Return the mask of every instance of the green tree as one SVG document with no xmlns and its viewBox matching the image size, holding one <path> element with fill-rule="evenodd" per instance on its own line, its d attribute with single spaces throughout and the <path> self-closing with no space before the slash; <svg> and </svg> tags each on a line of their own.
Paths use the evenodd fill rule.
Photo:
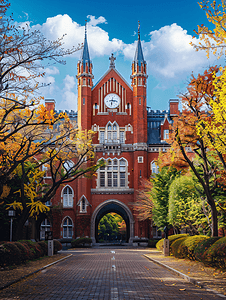
<svg viewBox="0 0 226 300">
<path fill-rule="evenodd" d="M 161 229 L 162 231 L 167 224 L 168 226 L 168 218 L 169 196 L 169 187 L 172 182 L 176 177 L 180 175 L 180 171 L 173 167 L 169 167 L 165 166 L 166 167 L 161 168 L 159 173 L 154 175 L 150 180 L 150 184 L 145 184 L 145 189 L 138 191 L 138 198 L 133 208 L 138 212 L 138 217 L 140 220 L 144 220 L 148 218 L 152 219 L 157 226 Z M 149 209 L 148 215 L 146 214 Z"/>
<path fill-rule="evenodd" d="M 170 224 L 181 229 L 183 228 L 187 228 L 191 234 L 197 234 L 201 231 L 206 230 L 208 226 L 207 220 L 203 212 L 202 208 L 203 204 L 200 195 L 195 187 L 195 183 L 191 175 L 184 175 L 174 179 L 169 188 L 169 210 L 168 219 Z"/>
<path fill-rule="evenodd" d="M 122 223 L 123 219 L 122 217 L 117 214 L 113 213 L 109 213 L 104 216 L 101 219 L 98 226 L 98 231 L 99 239 L 103 239 L 106 240 L 110 239 L 113 240 L 117 238 L 119 234 L 119 230 L 120 226 L 118 224 Z"/>
</svg>

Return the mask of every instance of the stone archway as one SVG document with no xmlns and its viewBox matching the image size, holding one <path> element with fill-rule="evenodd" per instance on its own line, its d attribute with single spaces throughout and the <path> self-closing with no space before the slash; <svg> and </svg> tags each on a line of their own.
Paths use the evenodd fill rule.
<svg viewBox="0 0 226 300">
<path fill-rule="evenodd" d="M 134 219 L 132 214 L 129 208 L 123 203 L 117 200 L 113 199 L 110 200 L 107 200 L 99 205 L 94 211 L 91 218 L 91 237 L 93 244 L 96 244 L 96 237 L 98 228 L 98 224 L 101 218 L 106 214 L 110 212 L 114 212 L 120 214 L 124 219 L 126 223 L 127 227 L 127 232 L 128 236 L 127 241 L 132 244 L 134 237 Z"/>
</svg>

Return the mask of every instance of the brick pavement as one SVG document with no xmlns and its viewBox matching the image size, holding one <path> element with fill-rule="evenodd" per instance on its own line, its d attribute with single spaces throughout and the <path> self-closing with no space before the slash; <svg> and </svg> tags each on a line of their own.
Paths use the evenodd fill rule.
<svg viewBox="0 0 226 300">
<path fill-rule="evenodd" d="M 33 299 L 37 300 L 44 299 L 46 300 L 51 299 L 63 300 L 74 299 L 84 299 L 89 300 L 93 299 L 114 300 L 140 299 L 161 300 L 171 299 L 188 300 L 213 300 L 222 298 L 215 294 L 204 290 L 183 280 L 164 268 L 146 259 L 141 255 L 148 252 L 144 250 L 128 249 L 102 249 L 89 249 L 70 251 L 73 255 L 72 257 L 38 273 L 38 274 L 31 277 L 9 287 L 0 292 L 0 299 Z"/>
</svg>

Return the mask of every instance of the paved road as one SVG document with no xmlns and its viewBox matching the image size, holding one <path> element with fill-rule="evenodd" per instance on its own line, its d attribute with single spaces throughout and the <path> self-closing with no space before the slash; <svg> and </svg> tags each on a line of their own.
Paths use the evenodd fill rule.
<svg viewBox="0 0 226 300">
<path fill-rule="evenodd" d="M 176 276 L 168 270 L 157 265 L 143 257 L 142 255 L 148 252 L 144 250 L 126 249 L 115 249 L 88 249 L 72 251 L 73 256 L 47 269 L 0 292 L 0 299 L 46 299 L 58 299 L 62 300 L 75 299 L 85 299 L 89 300 L 93 299 L 114 300 L 140 299 L 161 300 L 165 299 L 192 300 L 213 300 L 222 298 L 215 294 L 199 288 L 191 284 Z"/>
</svg>

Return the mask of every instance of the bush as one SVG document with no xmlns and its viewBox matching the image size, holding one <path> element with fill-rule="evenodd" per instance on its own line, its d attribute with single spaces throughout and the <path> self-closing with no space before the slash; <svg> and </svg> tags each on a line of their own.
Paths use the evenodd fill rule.
<svg viewBox="0 0 226 300">
<path fill-rule="evenodd" d="M 194 260 L 195 259 L 194 254 L 194 250 L 198 243 L 201 241 L 209 239 L 209 237 L 202 235 L 197 235 L 193 236 L 190 236 L 183 240 L 181 244 L 180 242 L 179 248 L 177 252 L 181 258 L 186 258 L 186 257 L 192 260 Z"/>
<path fill-rule="evenodd" d="M 17 246 L 21 253 L 21 262 L 23 263 L 27 261 L 28 259 L 29 261 L 30 256 L 30 252 L 29 248 L 22 244 L 23 243 L 18 242 L 15 242 L 13 243 Z"/>
<path fill-rule="evenodd" d="M 219 268 L 225 269 L 226 267 L 226 237 L 222 237 L 224 238 L 221 238 L 213 244 L 210 248 L 206 250 L 205 255 L 205 262 L 215 266 Z"/>
<path fill-rule="evenodd" d="M 173 255 L 174 256 L 178 258 L 183 258 L 183 256 L 181 256 L 180 249 L 179 249 L 182 242 L 188 238 L 188 236 L 185 236 L 181 237 L 173 241 L 170 248 L 170 251 Z"/>
<path fill-rule="evenodd" d="M 1 254 L 1 258 L 0 260 L 1 266 L 17 265 L 21 263 L 21 253 L 18 247 L 12 242 L 7 242 L 4 244 L 0 246 L 4 249 L 1 250 L 3 250 Z"/>
<path fill-rule="evenodd" d="M 194 258 L 199 261 L 204 262 L 205 260 L 205 254 L 207 250 L 208 252 L 209 247 L 213 245 L 216 241 L 220 239 L 220 237 L 210 237 L 209 239 L 200 241 L 196 246 L 194 250 Z"/>
<path fill-rule="evenodd" d="M 152 248 L 156 248 L 156 245 L 159 240 L 160 239 L 153 239 L 155 238 L 148 240 L 148 247 Z"/>
<path fill-rule="evenodd" d="M 62 245 L 58 240 L 54 240 L 54 254 L 57 254 L 58 251 L 62 250 Z M 48 249 L 48 246 L 47 247 Z"/>
<path fill-rule="evenodd" d="M 85 247 L 87 243 L 87 248 L 88 247 L 90 247 L 92 242 L 92 239 L 91 238 L 87 238 L 83 237 L 84 238 L 79 238 L 75 240 L 71 241 L 72 248 L 83 247 Z"/>
<path fill-rule="evenodd" d="M 170 247 L 171 245 L 175 240 L 180 238 L 182 237 L 186 237 L 189 235 L 187 234 L 178 234 L 174 235 L 170 235 L 169 238 L 168 236 Z M 159 251 L 163 251 L 163 243 L 164 239 L 162 239 L 158 241 L 156 245 L 157 250 Z"/>
<path fill-rule="evenodd" d="M 43 256 L 48 255 L 48 247 L 47 243 L 44 242 L 44 241 L 40 241 L 36 243 L 41 247 L 43 252 Z"/>
</svg>

